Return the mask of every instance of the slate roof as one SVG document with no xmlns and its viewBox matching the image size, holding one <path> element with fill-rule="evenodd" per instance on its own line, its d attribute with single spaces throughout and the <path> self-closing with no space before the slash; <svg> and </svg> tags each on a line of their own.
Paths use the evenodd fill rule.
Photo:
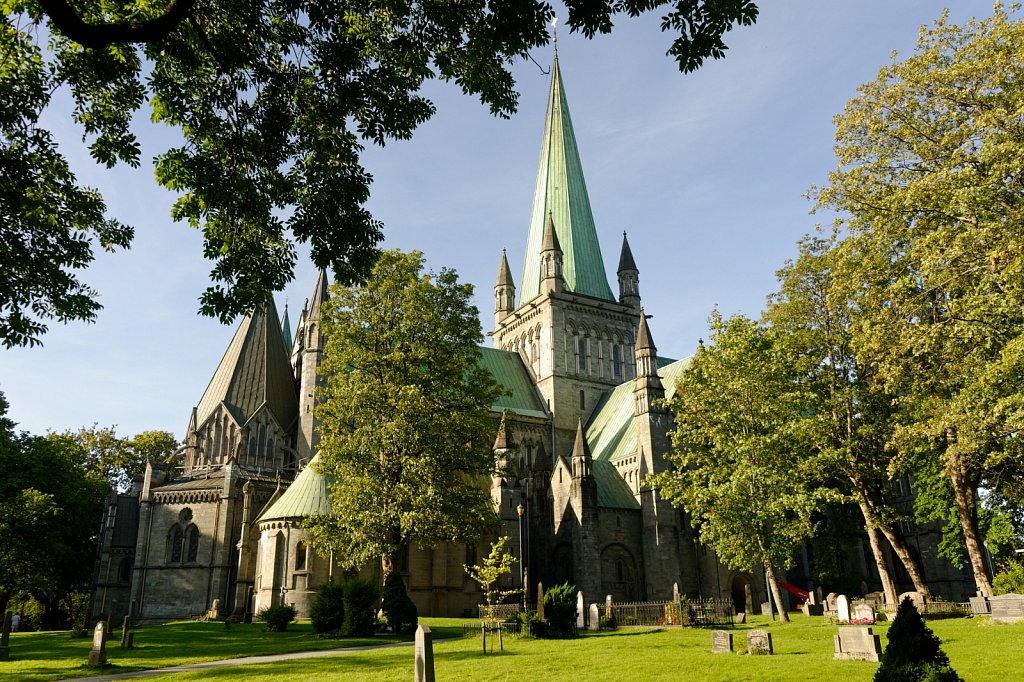
<svg viewBox="0 0 1024 682">
<path fill-rule="evenodd" d="M 565 93 L 556 52 L 554 58 L 545 125 L 542 141 L 519 299 L 521 305 L 540 294 L 540 257 L 544 228 L 550 212 L 563 255 L 563 274 L 565 290 L 607 300 L 616 300 L 608 283 Z"/>
<path fill-rule="evenodd" d="M 259 516 L 258 522 L 275 519 L 298 518 L 319 514 L 331 514 L 329 491 L 332 479 L 320 473 L 315 467 L 320 455 L 316 455 L 275 502 Z"/>
<path fill-rule="evenodd" d="M 499 384 L 511 392 L 511 395 L 499 397 L 491 409 L 498 412 L 506 409 L 518 415 L 543 418 L 547 416 L 544 403 L 532 380 L 528 370 L 517 352 L 480 346 L 480 365 L 488 370 Z"/>
<path fill-rule="evenodd" d="M 287 350 L 284 345 L 282 326 L 272 299 L 260 310 L 246 316 L 240 324 L 196 409 L 196 427 L 200 428 L 223 402 L 239 424 L 245 424 L 265 403 L 284 430 L 290 428 L 298 414 L 298 399 Z"/>
</svg>

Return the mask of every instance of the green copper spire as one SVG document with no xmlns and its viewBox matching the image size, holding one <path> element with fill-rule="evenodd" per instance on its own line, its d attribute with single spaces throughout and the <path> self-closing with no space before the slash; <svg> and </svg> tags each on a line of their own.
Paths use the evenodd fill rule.
<svg viewBox="0 0 1024 682">
<path fill-rule="evenodd" d="M 608 300 L 614 300 L 606 275 L 562 81 L 556 51 L 554 57 L 544 133 L 542 141 L 520 296 L 520 304 L 540 294 L 542 238 L 549 213 L 556 230 L 558 242 L 563 252 L 563 272 L 565 290 Z"/>
</svg>

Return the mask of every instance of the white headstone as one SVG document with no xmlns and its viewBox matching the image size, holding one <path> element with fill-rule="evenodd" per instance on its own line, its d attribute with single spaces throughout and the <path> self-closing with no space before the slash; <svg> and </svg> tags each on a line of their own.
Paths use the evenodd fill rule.
<svg viewBox="0 0 1024 682">
<path fill-rule="evenodd" d="M 586 627 L 585 621 L 584 602 L 584 595 L 580 590 L 577 594 L 577 605 L 576 610 L 577 616 L 576 627 L 581 630 Z"/>
<path fill-rule="evenodd" d="M 106 623 L 100 620 L 96 625 L 93 636 L 92 648 L 89 653 L 88 662 L 88 667 L 97 667 L 106 665 L 107 661 L 105 648 L 106 644 Z"/>
<path fill-rule="evenodd" d="M 598 606 L 596 603 L 591 603 L 589 610 L 589 617 L 590 621 L 589 626 L 589 630 L 598 630 L 600 627 L 600 614 Z"/>
<path fill-rule="evenodd" d="M 679 590 L 678 583 L 674 583 L 673 586 L 673 601 L 674 601 L 678 602 L 680 598 L 680 594 Z"/>
<path fill-rule="evenodd" d="M 839 595 L 836 599 L 837 620 L 841 623 L 848 623 L 850 619 L 850 607 L 848 598 L 844 595 Z"/>
<path fill-rule="evenodd" d="M 873 607 L 869 604 L 865 602 L 859 602 L 852 605 L 851 619 L 856 620 L 863 624 L 868 621 L 875 622 L 875 613 Z"/>
</svg>

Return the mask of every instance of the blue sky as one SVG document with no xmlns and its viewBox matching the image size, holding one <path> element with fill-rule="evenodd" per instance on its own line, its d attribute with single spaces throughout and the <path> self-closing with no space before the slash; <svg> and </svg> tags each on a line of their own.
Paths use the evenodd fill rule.
<svg viewBox="0 0 1024 682">
<path fill-rule="evenodd" d="M 660 355 L 679 358 L 692 353 L 712 309 L 757 316 L 775 285 L 775 271 L 795 253 L 795 241 L 828 216 L 811 216 L 804 194 L 834 167 L 832 119 L 865 81 L 872 80 L 894 50 L 909 56 L 921 25 L 937 19 L 946 3 L 926 0 L 763 1 L 758 24 L 729 33 L 727 57 L 684 76 L 664 53 L 671 38 L 659 31 L 659 15 L 620 20 L 612 34 L 589 41 L 559 29 L 559 58 L 602 249 L 613 292 L 622 231 L 626 229 L 640 273 L 641 293 Z M 197 404 L 235 328 L 195 314 L 211 265 L 202 258 L 200 234 L 168 218 L 174 195 L 154 185 L 151 168 L 103 170 L 90 163 L 64 104 L 47 113 L 82 181 L 103 191 L 111 215 L 137 228 L 131 251 L 101 255 L 82 278 L 101 293 L 104 307 L 95 324 L 52 325 L 41 348 L 0 350 L 0 387 L 11 404 L 9 416 L 32 433 L 114 424 L 122 436 L 159 428 L 182 438 L 192 407 Z M 368 150 L 363 160 L 375 177 L 369 207 L 385 224 L 385 247 L 423 250 L 431 268 L 452 267 L 475 286 L 485 333 L 493 322 L 492 287 L 504 246 L 516 280 L 521 274 L 549 79 L 530 60 L 514 66 L 521 96 L 519 113 L 510 120 L 498 119 L 452 84 L 434 83 L 426 89 L 439 111 L 411 140 Z M 303 253 L 295 282 L 276 298 L 280 311 L 287 300 L 294 321 L 317 276 Z M 144 115 L 138 126 L 146 159 L 175 143 L 174 132 L 149 125 Z M 991 15 L 992 1 L 962 0 L 950 9 L 952 22 Z M 550 48 L 532 55 L 547 68 Z"/>
</svg>

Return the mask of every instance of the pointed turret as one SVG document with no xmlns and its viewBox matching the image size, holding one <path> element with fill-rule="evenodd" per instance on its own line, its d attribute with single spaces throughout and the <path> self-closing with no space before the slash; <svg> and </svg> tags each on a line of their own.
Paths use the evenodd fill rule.
<svg viewBox="0 0 1024 682">
<path fill-rule="evenodd" d="M 591 452 L 584 433 L 581 419 L 578 423 L 572 455 L 572 472 L 574 478 L 587 478 L 592 477 L 592 468 L 593 462 Z"/>
<path fill-rule="evenodd" d="M 619 302 L 636 308 L 640 308 L 639 279 L 639 273 L 632 254 L 625 231 L 623 231 L 623 240 L 617 274 L 619 283 Z"/>
<path fill-rule="evenodd" d="M 563 274 L 563 253 L 550 212 L 546 223 L 540 255 L 541 263 L 541 291 L 546 294 L 563 292 L 565 284 Z"/>
<path fill-rule="evenodd" d="M 318 385 L 317 369 L 321 358 L 324 345 L 324 339 L 321 326 L 321 314 L 323 305 L 328 299 L 328 278 L 325 270 L 320 270 L 313 295 L 302 315 L 302 331 L 304 338 L 301 347 L 301 361 L 298 365 L 298 372 L 300 416 L 296 447 L 300 459 L 307 461 L 315 455 L 318 438 L 317 422 L 314 418 L 314 407 L 317 401 Z"/>
<path fill-rule="evenodd" d="M 548 217 L 552 216 L 564 257 L 563 273 L 565 290 L 607 300 L 615 300 L 608 283 L 563 85 L 556 52 L 554 58 L 545 125 L 541 148 L 520 297 L 521 304 L 542 293 L 543 270 L 540 258 Z"/>
<path fill-rule="evenodd" d="M 665 397 L 665 391 L 657 371 L 657 349 L 652 339 L 643 308 L 641 308 L 635 348 L 636 375 L 634 392 L 635 400 L 635 414 L 639 415 L 652 411 L 661 410 L 655 406 L 655 401 Z"/>
<path fill-rule="evenodd" d="M 285 348 L 290 353 L 293 343 L 287 303 L 285 304 L 284 313 L 282 319 L 282 336 Z"/>
<path fill-rule="evenodd" d="M 505 251 L 503 248 L 499 271 L 495 286 L 495 327 L 515 309 L 515 287 Z"/>
<path fill-rule="evenodd" d="M 503 411 L 501 417 L 497 434 L 492 450 L 496 453 L 502 453 L 515 447 L 507 422 L 507 411 Z"/>
</svg>

